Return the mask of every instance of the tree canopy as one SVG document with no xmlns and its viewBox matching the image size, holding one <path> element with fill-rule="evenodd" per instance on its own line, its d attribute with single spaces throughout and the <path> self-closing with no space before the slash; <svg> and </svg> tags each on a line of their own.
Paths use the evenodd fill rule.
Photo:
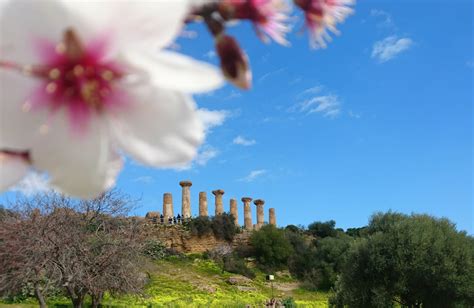
<svg viewBox="0 0 474 308">
<path fill-rule="evenodd" d="M 437 219 L 427 215 L 405 215 L 391 212 L 384 214 L 375 214 L 368 225 L 369 235 L 355 243 L 351 248 L 347 257 L 347 261 L 336 286 L 336 294 L 332 301 L 333 305 L 355 307 L 392 307 L 395 303 L 409 307 L 441 307 L 472 306 L 474 302 L 474 239 L 463 232 L 458 232 L 453 224 L 446 219 Z"/>
</svg>

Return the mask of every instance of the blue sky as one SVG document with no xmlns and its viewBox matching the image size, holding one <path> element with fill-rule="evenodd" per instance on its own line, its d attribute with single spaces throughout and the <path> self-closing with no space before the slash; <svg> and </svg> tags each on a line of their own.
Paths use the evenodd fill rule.
<svg viewBox="0 0 474 308">
<path fill-rule="evenodd" d="M 160 170 L 143 167 L 129 160 L 118 181 L 119 188 L 136 197 L 141 197 L 137 214 L 144 215 L 147 211 L 162 210 L 162 193 L 173 192 L 175 211 L 180 209 L 181 201 L 180 180 L 189 179 L 193 181 L 191 192 L 193 215 L 198 213 L 198 191 L 207 191 L 211 213 L 215 210 L 211 190 L 219 188 L 225 190 L 224 203 L 227 210 L 230 199 L 246 196 L 265 199 L 265 208 L 276 207 L 278 225 L 301 224 L 334 219 L 341 228 L 364 226 L 373 212 L 392 210 L 407 213 L 424 213 L 451 219 L 461 229 L 474 234 L 472 142 L 473 66 L 473 5 L 471 0 L 437 1 L 361 1 L 355 6 L 356 12 L 337 28 L 342 32 L 323 50 L 310 50 L 306 37 L 292 33 L 290 48 L 259 42 L 248 24 L 242 23 L 228 31 L 238 39 L 249 55 L 254 77 L 253 89 L 244 93 L 228 85 L 212 93 L 196 96 L 198 107 L 213 111 L 207 138 L 198 157 L 187 170 Z M 197 38 L 181 38 L 178 43 L 181 52 L 210 63 L 218 63 L 212 51 L 213 42 L 201 24 L 186 29 L 196 33 Z M 243 221 L 243 206 L 239 205 L 239 220 Z"/>
</svg>

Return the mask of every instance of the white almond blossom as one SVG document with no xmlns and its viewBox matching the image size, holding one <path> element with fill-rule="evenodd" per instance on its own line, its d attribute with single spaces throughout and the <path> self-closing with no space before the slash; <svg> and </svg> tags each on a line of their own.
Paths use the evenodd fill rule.
<svg viewBox="0 0 474 308">
<path fill-rule="evenodd" d="M 103 0 L 99 1 L 71 0 L 1 0 L 0 5 L 0 191 L 8 188 L 24 176 L 30 167 L 48 172 L 51 184 L 63 192 L 77 197 L 92 198 L 114 185 L 117 176 L 122 166 L 122 151 L 144 164 L 159 167 L 167 167 L 182 164 L 192 159 L 205 135 L 190 93 L 208 91 L 221 85 L 223 79 L 213 67 L 163 49 L 171 43 L 179 32 L 192 0 Z"/>
</svg>

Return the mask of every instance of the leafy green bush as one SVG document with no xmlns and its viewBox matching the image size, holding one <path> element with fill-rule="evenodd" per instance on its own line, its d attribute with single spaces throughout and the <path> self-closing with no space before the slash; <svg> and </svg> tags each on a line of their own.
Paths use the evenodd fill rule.
<svg viewBox="0 0 474 308">
<path fill-rule="evenodd" d="M 295 308 L 296 306 L 296 304 L 293 298 L 292 297 L 288 297 L 288 298 L 283 299 L 282 304 L 285 308 Z"/>
<path fill-rule="evenodd" d="M 199 237 L 210 234 L 213 232 L 212 223 L 211 219 L 209 217 L 205 216 L 201 216 L 191 219 L 186 223 L 186 227 L 188 227 L 192 234 Z"/>
<path fill-rule="evenodd" d="M 335 227 L 336 223 L 333 219 L 329 221 L 323 222 L 315 222 L 311 223 L 308 227 L 308 232 L 312 235 L 318 238 L 333 237 L 337 235 L 337 231 Z"/>
<path fill-rule="evenodd" d="M 323 290 L 327 290 L 331 289 L 336 281 L 338 273 L 342 270 L 343 265 L 345 261 L 346 251 L 348 250 L 353 239 L 342 233 L 338 233 L 337 237 L 326 237 L 311 241 L 303 235 L 291 231 L 287 231 L 287 236 L 295 252 L 290 257 L 288 261 L 288 267 L 292 275 L 304 283 L 304 287 L 308 289 L 314 290 L 318 289 Z"/>
<path fill-rule="evenodd" d="M 253 247 L 254 255 L 260 267 L 266 270 L 277 270 L 286 267 L 289 256 L 293 253 L 293 249 L 288 239 L 285 235 L 285 230 L 279 229 L 272 225 L 265 225 L 259 230 L 252 233 L 250 240 L 251 244 Z"/>
<path fill-rule="evenodd" d="M 463 232 L 458 232 L 453 224 L 445 219 L 438 219 L 425 215 L 405 215 L 396 213 L 374 214 L 369 225 L 370 235 L 357 241 L 351 248 L 341 275 L 337 283 L 335 296 L 331 300 L 331 305 L 339 307 L 393 307 L 395 303 L 408 307 L 472 307 L 474 303 L 474 238 Z"/>
<path fill-rule="evenodd" d="M 151 239 L 145 242 L 143 247 L 143 251 L 142 253 L 146 256 L 154 260 L 159 260 L 164 258 L 169 255 L 169 254 L 168 250 L 164 244 L 159 241 Z"/>
<path fill-rule="evenodd" d="M 242 275 L 248 278 L 253 279 L 256 277 L 255 273 L 249 268 L 247 266 L 244 259 L 243 259 L 239 257 L 235 254 L 231 254 L 226 256 L 223 258 L 223 269 L 228 272 Z"/>
<path fill-rule="evenodd" d="M 219 239 L 223 239 L 229 242 L 231 242 L 237 232 L 237 229 L 235 223 L 234 217 L 230 214 L 224 213 L 225 214 L 214 216 L 212 219 L 212 229 L 215 236 Z"/>
<path fill-rule="evenodd" d="M 216 238 L 225 240 L 231 242 L 238 230 L 235 224 L 233 216 L 229 214 L 225 213 L 224 214 L 215 216 L 210 218 L 208 217 L 197 217 L 190 220 L 186 224 L 192 234 L 200 237 L 206 235 L 213 234 Z"/>
</svg>

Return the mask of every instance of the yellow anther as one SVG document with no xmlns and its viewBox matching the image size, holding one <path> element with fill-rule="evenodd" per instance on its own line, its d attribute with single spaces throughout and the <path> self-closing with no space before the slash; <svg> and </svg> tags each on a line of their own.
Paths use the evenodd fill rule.
<svg viewBox="0 0 474 308">
<path fill-rule="evenodd" d="M 60 54 L 64 54 L 66 50 L 66 47 L 64 43 L 60 43 L 58 44 L 57 44 L 55 49 L 56 53 Z"/>
<path fill-rule="evenodd" d="M 53 82 L 49 83 L 46 87 L 46 92 L 50 94 L 54 93 L 57 89 L 57 84 Z"/>
<path fill-rule="evenodd" d="M 114 80 L 114 73 L 112 71 L 108 70 L 102 73 L 102 77 L 104 80 L 111 81 L 113 78 Z"/>
<path fill-rule="evenodd" d="M 74 68 L 74 73 L 76 77 L 77 77 L 81 76 L 84 72 L 84 67 L 80 65 L 76 65 Z"/>
<path fill-rule="evenodd" d="M 49 74 L 49 78 L 54 80 L 59 78 L 61 74 L 60 70 L 56 68 L 55 68 L 51 70 L 50 70 Z"/>
</svg>

